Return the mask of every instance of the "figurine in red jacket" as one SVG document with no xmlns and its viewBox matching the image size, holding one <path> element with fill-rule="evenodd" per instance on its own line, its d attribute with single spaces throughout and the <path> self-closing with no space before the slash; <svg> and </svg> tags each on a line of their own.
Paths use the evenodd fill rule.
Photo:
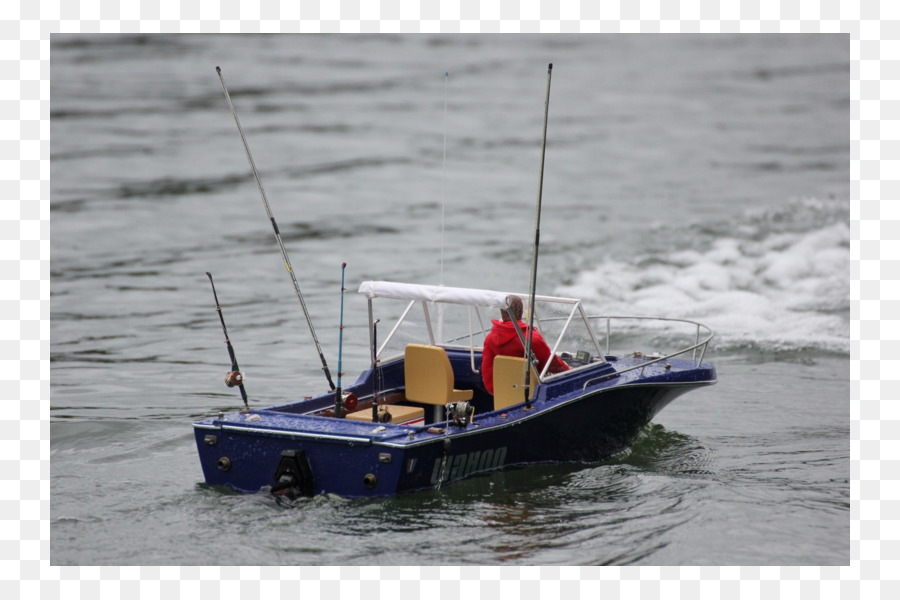
<svg viewBox="0 0 900 600">
<path fill-rule="evenodd" d="M 524 357 L 524 348 L 519 338 L 514 324 L 505 310 L 501 310 L 502 320 L 492 320 L 493 328 L 484 341 L 481 369 L 482 376 L 485 387 L 489 393 L 494 394 L 493 377 L 493 367 L 494 357 L 498 355 Z M 539 362 L 538 372 L 542 371 L 547 360 L 551 358 L 551 350 L 541 335 L 535 329 L 532 340 L 532 350 Z M 509 296 L 509 302 L 510 308 L 517 320 L 521 331 L 527 339 L 528 333 L 527 324 L 522 322 L 523 306 L 522 300 L 516 296 Z M 548 372 L 552 374 L 569 370 L 569 366 L 557 356 L 552 356 L 552 361 Z"/>
</svg>

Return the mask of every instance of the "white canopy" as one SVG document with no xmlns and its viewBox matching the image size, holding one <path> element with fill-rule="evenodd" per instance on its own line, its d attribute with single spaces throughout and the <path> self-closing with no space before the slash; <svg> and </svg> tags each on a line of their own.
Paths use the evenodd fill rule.
<svg viewBox="0 0 900 600">
<path fill-rule="evenodd" d="M 507 293 L 487 290 L 414 284 L 380 281 L 366 281 L 361 283 L 358 292 L 369 298 L 379 297 L 406 300 L 414 300 L 449 303 L 471 306 L 502 308 L 507 306 Z"/>
</svg>

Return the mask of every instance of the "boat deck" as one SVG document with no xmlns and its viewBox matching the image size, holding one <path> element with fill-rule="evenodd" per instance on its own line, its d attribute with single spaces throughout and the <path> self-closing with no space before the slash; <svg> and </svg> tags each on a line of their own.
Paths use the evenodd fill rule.
<svg viewBox="0 0 900 600">
<path fill-rule="evenodd" d="M 520 404 L 501 410 L 480 410 L 475 413 L 472 424 L 467 428 L 454 427 L 445 421 L 413 425 L 382 423 L 333 417 L 333 392 L 289 404 L 253 410 L 247 413 L 231 413 L 194 423 L 198 429 L 225 430 L 256 435 L 266 435 L 368 445 L 372 444 L 409 445 L 442 436 L 458 434 L 470 429 L 481 429 L 509 425 L 519 419 L 531 417 L 590 391 L 636 384 L 643 385 L 665 382 L 676 384 L 702 381 L 709 378 L 705 364 L 700 368 L 691 360 L 669 360 L 647 364 L 650 357 L 638 353 L 619 357 L 608 357 L 608 362 L 599 362 L 581 368 L 558 382 L 547 382 L 537 387 L 534 402 L 535 410 L 526 412 Z M 358 393 L 363 406 L 371 407 L 371 371 L 345 391 Z M 399 387 L 390 393 L 390 405 L 408 405 Z M 472 373 L 467 381 L 461 379 L 460 386 L 465 387 L 472 384 Z M 555 388 L 549 401 L 546 391 L 549 385 Z M 455 360 L 454 369 L 462 361 Z M 370 400 L 365 403 L 366 394 Z"/>
</svg>

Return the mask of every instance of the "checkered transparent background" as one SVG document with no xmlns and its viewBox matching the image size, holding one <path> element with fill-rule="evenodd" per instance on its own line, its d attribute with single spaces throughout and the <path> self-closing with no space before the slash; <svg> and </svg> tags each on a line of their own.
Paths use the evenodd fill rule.
<svg viewBox="0 0 900 600">
<path fill-rule="evenodd" d="M 605 597 L 688 598 L 782 597 L 799 598 L 859 598 L 900 597 L 897 566 L 900 558 L 900 463 L 891 456 L 900 449 L 900 404 L 894 396 L 900 389 L 892 368 L 900 358 L 900 292 L 891 255 L 900 251 L 899 185 L 890 172 L 900 158 L 900 41 L 900 3 L 880 2 L 779 2 L 633 2 L 476 0 L 405 2 L 386 0 L 219 2 L 182 1 L 98 2 L 12 0 L 0 4 L 0 207 L 0 309 L 0 393 L 5 407 L 0 421 L 0 598 L 36 597 L 51 599 L 140 597 L 235 598 L 289 597 L 349 599 L 367 597 L 458 599 L 471 596 L 539 598 Z M 588 33 L 593 32 L 844 32 L 850 34 L 852 64 L 851 79 L 851 230 L 851 563 L 845 567 L 385 567 L 55 567 L 50 565 L 49 407 L 50 269 L 50 127 L 50 34 L 57 33 L 139 32 L 158 32 L 482 32 Z"/>
</svg>

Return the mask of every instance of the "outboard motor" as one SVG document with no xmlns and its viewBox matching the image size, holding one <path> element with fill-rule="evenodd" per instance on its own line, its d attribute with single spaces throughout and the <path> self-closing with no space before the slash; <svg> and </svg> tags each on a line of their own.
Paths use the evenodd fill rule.
<svg viewBox="0 0 900 600">
<path fill-rule="evenodd" d="M 271 493 L 277 497 L 286 497 L 291 500 L 304 496 L 309 497 L 313 496 L 313 475 L 304 450 L 284 450 L 281 455 L 281 459 L 277 468 L 271 489 Z"/>
</svg>

